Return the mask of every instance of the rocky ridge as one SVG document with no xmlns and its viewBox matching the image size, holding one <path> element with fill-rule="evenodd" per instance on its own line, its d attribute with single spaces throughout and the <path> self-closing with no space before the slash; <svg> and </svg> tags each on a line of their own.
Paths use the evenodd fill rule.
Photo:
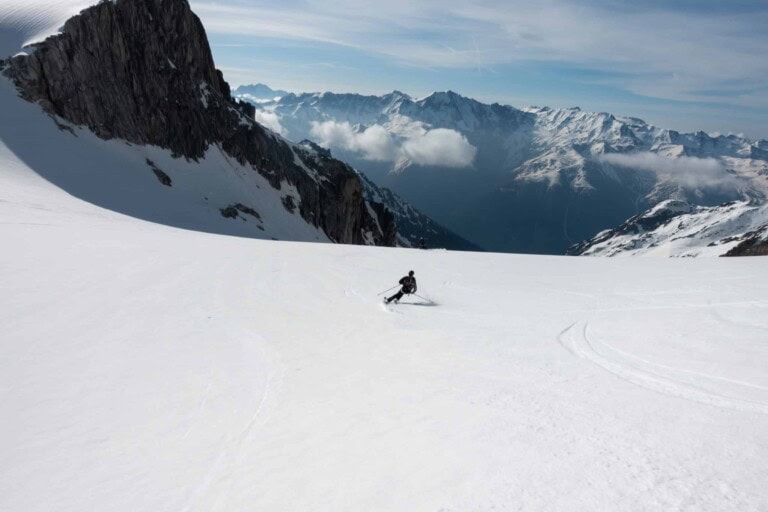
<svg viewBox="0 0 768 512">
<path fill-rule="evenodd" d="M 233 100 L 229 86 L 215 66 L 203 26 L 186 0 L 119 0 L 102 2 L 83 11 L 66 22 L 61 32 L 36 45 L 28 55 L 18 55 L 2 63 L 3 71 L 16 85 L 25 100 L 39 103 L 50 115 L 88 128 L 103 139 L 121 139 L 137 145 L 152 145 L 171 150 L 176 157 L 197 160 L 204 157 L 209 148 L 217 146 L 240 163 L 265 177 L 273 188 L 295 187 L 300 197 L 298 211 L 305 221 L 322 229 L 332 240 L 341 243 L 395 245 L 396 235 L 393 218 L 383 207 L 366 204 L 362 181 L 349 165 L 334 159 L 316 160 L 304 149 L 285 140 L 253 121 L 253 106 Z"/>
<path fill-rule="evenodd" d="M 606 256 L 655 255 L 683 257 L 702 256 L 734 256 L 766 254 L 768 247 L 768 206 L 751 201 L 735 201 L 712 207 L 703 207 L 676 200 L 669 200 L 660 203 L 646 212 L 632 217 L 616 228 L 603 231 L 592 238 L 574 245 L 568 251 L 568 255 Z"/>
</svg>

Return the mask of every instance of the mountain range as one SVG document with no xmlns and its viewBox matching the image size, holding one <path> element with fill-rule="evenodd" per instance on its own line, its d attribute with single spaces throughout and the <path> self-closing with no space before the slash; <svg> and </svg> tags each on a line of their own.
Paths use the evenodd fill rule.
<svg viewBox="0 0 768 512">
<path fill-rule="evenodd" d="M 574 244 L 614 227 L 668 199 L 709 207 L 733 200 L 763 201 L 768 193 L 768 140 L 755 141 L 736 135 L 685 133 L 656 127 L 639 119 L 569 108 L 528 107 L 521 109 L 499 104 L 486 104 L 448 90 L 416 99 L 398 91 L 378 97 L 355 94 L 314 93 L 295 94 L 265 90 L 256 103 L 256 119 L 294 140 L 307 138 L 333 150 L 335 154 L 363 172 L 373 181 L 393 191 L 443 225 L 486 250 L 561 254 Z M 241 88 L 234 95 L 248 101 Z"/>
</svg>

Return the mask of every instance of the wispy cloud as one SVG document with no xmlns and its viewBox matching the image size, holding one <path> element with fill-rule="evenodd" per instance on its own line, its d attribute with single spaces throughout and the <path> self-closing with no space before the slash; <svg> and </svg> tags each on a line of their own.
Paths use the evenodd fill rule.
<svg viewBox="0 0 768 512">
<path fill-rule="evenodd" d="M 733 191 L 738 190 L 745 185 L 738 178 L 727 172 L 726 168 L 719 160 L 712 158 L 700 158 L 683 156 L 677 157 L 669 157 L 649 152 L 625 154 L 606 154 L 601 156 L 600 160 L 611 165 L 637 170 L 653 172 L 661 179 L 691 190 L 702 189 L 712 189 Z"/>
<path fill-rule="evenodd" d="M 255 115 L 255 120 L 259 123 L 284 137 L 290 136 L 289 135 L 288 131 L 280 124 L 278 116 L 273 112 L 257 109 Z"/>
<path fill-rule="evenodd" d="M 309 1 L 300 2 L 226 3 L 192 2 L 209 31 L 217 33 L 307 41 L 353 48 L 406 65 L 437 68 L 490 69 L 498 65 L 524 61 L 559 62 L 607 73 L 602 80 L 639 95 L 676 100 L 710 102 L 714 99 L 743 105 L 768 104 L 768 92 L 763 87 L 768 81 L 768 36 L 763 28 L 768 25 L 768 3 L 739 1 L 726 10 L 707 0 L 682 8 L 667 2 L 652 2 L 640 9 L 631 3 L 597 0 L 578 2 L 563 0 L 491 0 L 469 3 L 458 0 L 443 0 L 370 2 L 350 0 Z"/>
</svg>

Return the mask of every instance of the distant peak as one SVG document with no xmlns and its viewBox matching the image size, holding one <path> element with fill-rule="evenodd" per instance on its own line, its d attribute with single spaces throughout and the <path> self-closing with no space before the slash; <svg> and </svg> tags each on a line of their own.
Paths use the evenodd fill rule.
<svg viewBox="0 0 768 512">
<path fill-rule="evenodd" d="M 272 99 L 285 96 L 289 94 L 287 91 L 273 89 L 267 85 L 262 83 L 258 83 L 254 84 L 242 85 L 235 89 L 234 94 L 239 95 L 243 95 L 247 94 L 257 98 L 268 99 Z"/>
<path fill-rule="evenodd" d="M 436 91 L 421 99 L 421 101 L 425 101 L 439 103 L 445 103 L 452 102 L 458 100 L 464 99 L 464 97 L 453 91 L 450 90 L 446 91 Z"/>
</svg>

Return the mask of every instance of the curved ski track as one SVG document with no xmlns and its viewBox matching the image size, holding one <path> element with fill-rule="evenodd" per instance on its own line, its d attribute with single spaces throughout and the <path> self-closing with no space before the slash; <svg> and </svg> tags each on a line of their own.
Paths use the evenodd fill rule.
<svg viewBox="0 0 768 512">
<path fill-rule="evenodd" d="M 579 321 L 572 324 L 560 333 L 558 340 L 561 345 L 576 356 L 589 361 L 612 373 L 622 379 L 650 390 L 676 397 L 718 407 L 756 413 L 768 414 L 768 389 L 756 385 L 655 364 L 628 353 L 621 351 L 589 337 L 589 321 Z M 732 390 L 736 389 L 746 394 L 758 390 L 765 396 L 765 400 L 757 401 L 737 396 L 724 396 L 717 388 L 726 385 Z"/>
</svg>

